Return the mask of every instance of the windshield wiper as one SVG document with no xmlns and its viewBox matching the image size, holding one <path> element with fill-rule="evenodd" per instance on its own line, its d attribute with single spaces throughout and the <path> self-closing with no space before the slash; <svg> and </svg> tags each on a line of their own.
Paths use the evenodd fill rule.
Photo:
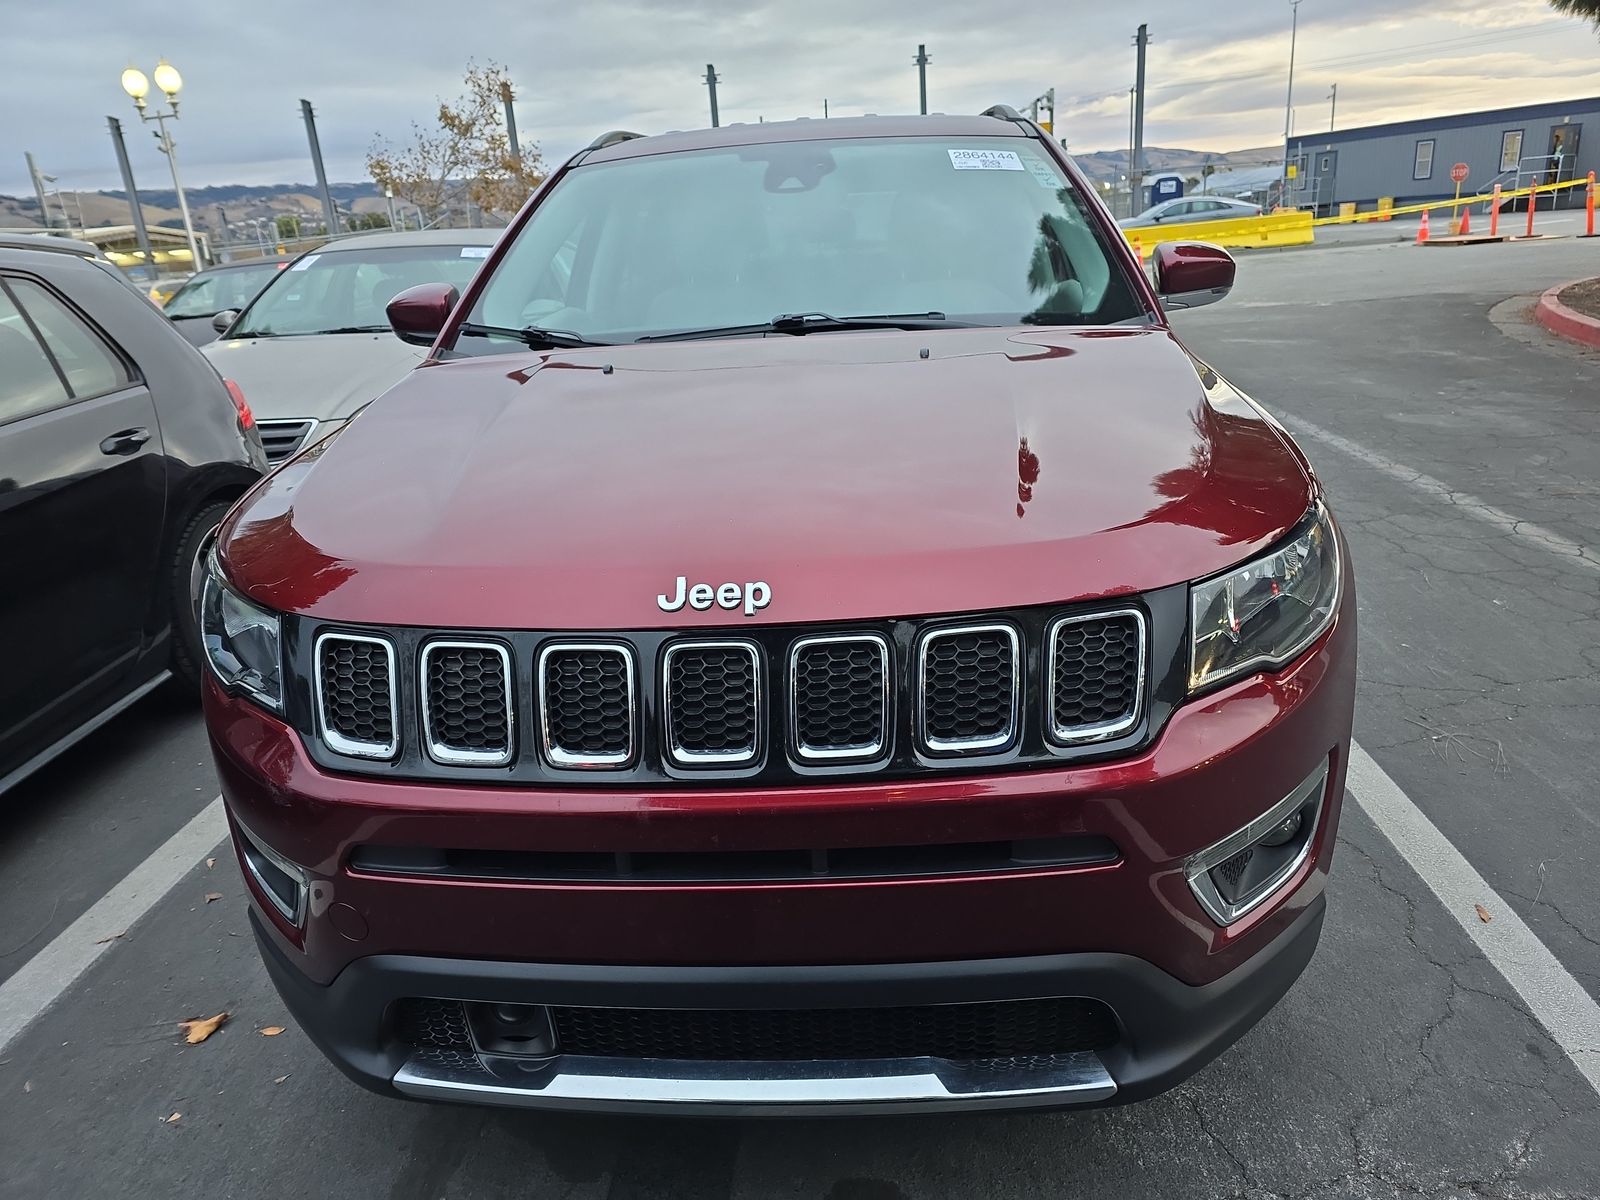
<svg viewBox="0 0 1600 1200">
<path fill-rule="evenodd" d="M 762 323 L 734 326 L 712 327 L 639 337 L 639 342 L 690 340 L 774 333 L 797 335 L 820 332 L 886 328 L 906 330 L 923 330 L 941 328 L 977 328 L 979 323 L 949 320 L 943 312 L 930 311 L 921 313 L 865 315 L 838 317 L 818 312 L 782 314 Z"/>
<path fill-rule="evenodd" d="M 377 332 L 391 332 L 391 326 L 387 324 L 371 324 L 331 328 L 315 331 L 318 335 L 332 335 Z"/>
<path fill-rule="evenodd" d="M 534 349 L 572 348 L 609 345 L 613 343 L 590 340 L 571 330 L 553 329 L 530 326 L 518 328 L 468 322 L 461 325 L 458 331 L 459 336 L 504 337 L 519 340 Z"/>
</svg>

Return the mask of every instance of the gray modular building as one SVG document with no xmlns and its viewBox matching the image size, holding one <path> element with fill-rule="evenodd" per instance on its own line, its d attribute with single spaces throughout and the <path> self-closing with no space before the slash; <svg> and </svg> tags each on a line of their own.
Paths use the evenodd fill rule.
<svg viewBox="0 0 1600 1200">
<path fill-rule="evenodd" d="M 1488 193 L 1497 182 L 1505 188 L 1584 178 L 1591 171 L 1600 171 L 1600 96 L 1295 136 L 1289 142 L 1289 161 L 1298 168 L 1288 186 L 1289 204 L 1329 212 L 1345 201 L 1371 208 L 1381 196 L 1393 197 L 1397 205 L 1453 197 L 1452 165 L 1464 162 L 1470 169 L 1461 194 Z M 1582 204 L 1581 188 L 1562 193 L 1561 203 Z"/>
</svg>

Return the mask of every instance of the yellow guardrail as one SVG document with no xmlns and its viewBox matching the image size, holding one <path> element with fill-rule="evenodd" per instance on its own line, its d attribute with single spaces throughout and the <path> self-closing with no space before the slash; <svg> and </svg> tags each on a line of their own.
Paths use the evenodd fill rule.
<svg viewBox="0 0 1600 1200">
<path fill-rule="evenodd" d="M 1124 237 L 1139 250 L 1141 259 L 1149 257 L 1157 243 L 1168 241 L 1201 241 L 1229 248 L 1255 248 L 1311 244 L 1314 240 L 1312 214 L 1308 211 L 1285 211 L 1254 216 L 1161 225 L 1123 230 Z"/>
<path fill-rule="evenodd" d="M 1371 222 L 1398 215 L 1445 209 L 1453 211 L 1458 207 L 1492 202 L 1493 192 L 1397 207 L 1386 210 L 1371 210 L 1347 215 L 1343 214 L 1315 219 L 1312 223 L 1316 226 Z M 1589 181 L 1585 178 L 1552 184 L 1544 184 L 1517 189 L 1503 190 L 1499 194 L 1502 202 L 1532 195 L 1542 196 L 1577 187 L 1587 187 Z"/>
</svg>

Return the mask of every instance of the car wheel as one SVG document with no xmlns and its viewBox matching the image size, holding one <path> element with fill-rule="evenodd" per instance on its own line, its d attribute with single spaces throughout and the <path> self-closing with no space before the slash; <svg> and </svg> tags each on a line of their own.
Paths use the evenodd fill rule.
<svg viewBox="0 0 1600 1200">
<path fill-rule="evenodd" d="M 191 577 L 201 550 L 209 536 L 218 526 L 231 505 L 231 500 L 206 504 L 191 517 L 178 540 L 168 578 L 172 635 L 171 671 L 173 676 L 173 693 L 192 700 L 198 696 L 204 664 L 196 611 L 191 596 Z"/>
</svg>

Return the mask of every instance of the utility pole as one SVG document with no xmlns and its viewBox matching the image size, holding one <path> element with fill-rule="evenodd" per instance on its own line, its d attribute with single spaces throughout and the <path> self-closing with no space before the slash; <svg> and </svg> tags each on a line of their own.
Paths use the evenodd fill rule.
<svg viewBox="0 0 1600 1200">
<path fill-rule="evenodd" d="M 720 80 L 714 69 L 714 65 L 707 63 L 704 81 L 709 90 L 711 127 L 717 129 L 720 125 L 717 91 L 717 85 Z"/>
<path fill-rule="evenodd" d="M 1142 197 L 1142 180 L 1144 172 L 1143 151 L 1143 134 L 1146 62 L 1146 51 L 1149 41 L 1148 26 L 1142 23 L 1138 28 L 1136 36 L 1136 82 L 1133 163 L 1130 175 L 1130 189 L 1133 197 Z"/>
<path fill-rule="evenodd" d="M 1297 36 L 1297 17 L 1300 0 L 1290 0 L 1292 13 L 1290 54 L 1289 61 L 1284 140 L 1284 165 L 1280 204 L 1286 206 L 1289 181 L 1290 141 L 1292 126 L 1293 77 Z"/>
<path fill-rule="evenodd" d="M 508 134 L 509 149 L 513 160 L 520 169 L 522 162 L 522 155 L 517 133 L 513 104 L 513 91 L 509 81 L 502 81 L 501 92 Z"/>
<path fill-rule="evenodd" d="M 1335 121 L 1337 96 L 1337 83 L 1331 84 L 1330 101 L 1330 120 L 1329 131 L 1333 133 Z"/>
<path fill-rule="evenodd" d="M 824 108 L 824 119 L 828 119 L 829 115 L 829 103 L 827 98 L 824 98 L 823 104 Z"/>
<path fill-rule="evenodd" d="M 919 82 L 919 110 L 922 115 L 927 115 L 928 111 L 927 96 L 926 69 L 931 60 L 926 50 L 925 44 L 919 44 L 917 56 L 913 61 L 918 68 Z"/>
<path fill-rule="evenodd" d="M 40 211 L 40 220 L 43 227 L 50 230 L 54 224 L 48 205 L 42 176 L 36 164 L 31 151 L 25 151 L 25 156 L 31 178 L 35 189 Z"/>
<path fill-rule="evenodd" d="M 316 178 L 322 200 L 327 236 L 334 237 L 339 231 L 337 215 L 327 180 L 311 102 L 302 98 L 300 102 Z"/>
<path fill-rule="evenodd" d="M 1134 153 L 1135 87 L 1129 87 L 1129 137 L 1125 179 L 1129 187 L 1128 214 L 1129 218 L 1138 214 L 1134 201 L 1134 191 L 1132 186 Z"/>
<path fill-rule="evenodd" d="M 117 118 L 108 115 L 107 120 L 131 210 L 132 222 L 143 259 L 144 267 L 153 274 L 155 265 L 140 201 L 126 149 L 122 127 Z"/>
</svg>

